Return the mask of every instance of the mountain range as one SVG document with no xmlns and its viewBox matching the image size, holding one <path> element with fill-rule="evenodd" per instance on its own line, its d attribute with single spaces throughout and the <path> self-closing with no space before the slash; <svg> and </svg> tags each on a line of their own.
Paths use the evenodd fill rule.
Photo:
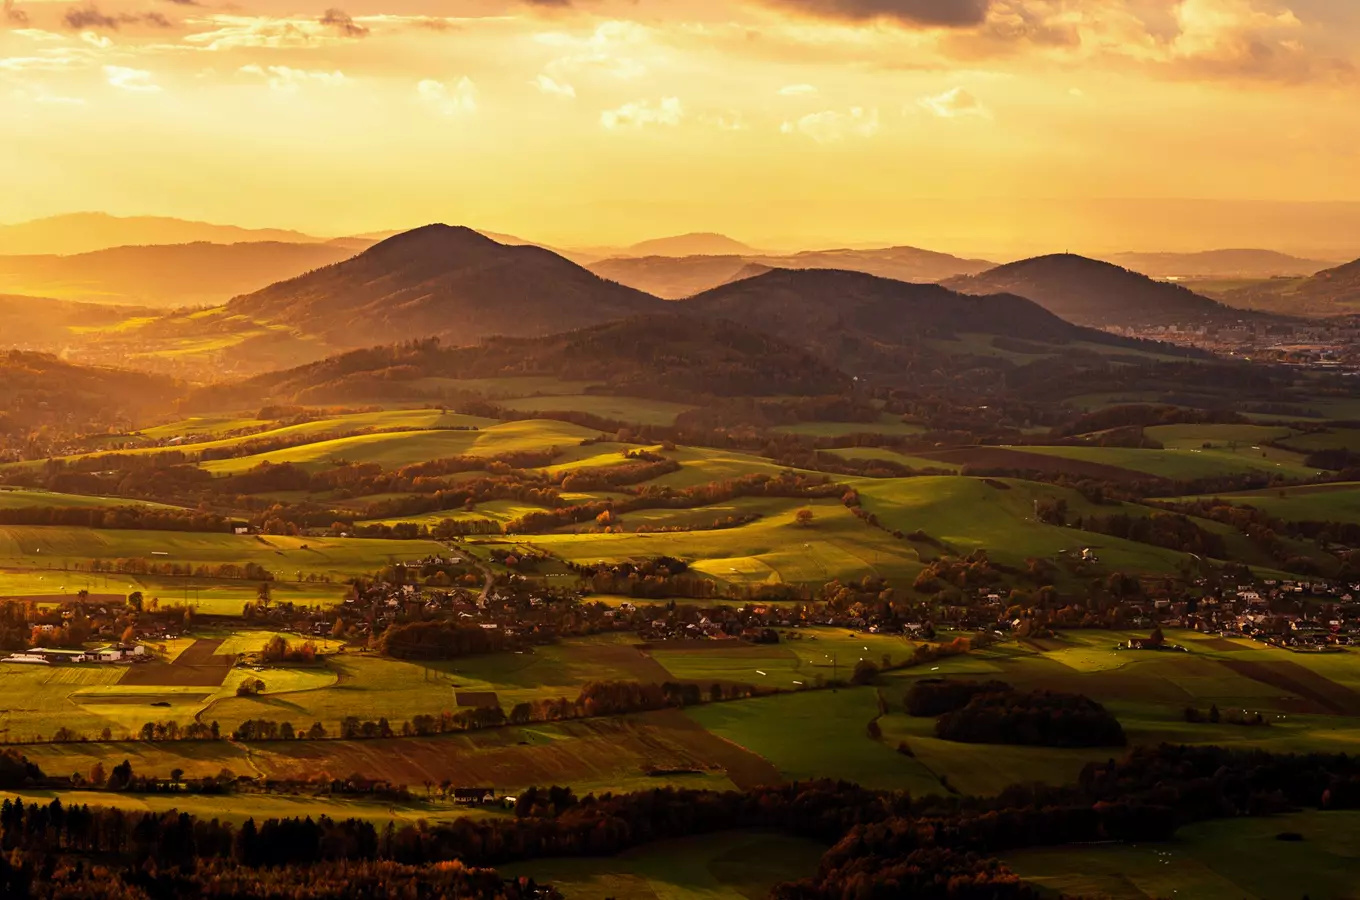
<svg viewBox="0 0 1360 900">
<path fill-rule="evenodd" d="M 73 255 L 122 246 L 203 242 L 225 244 L 245 242 L 325 243 L 327 239 L 285 229 L 254 229 L 154 216 L 120 217 L 94 212 L 63 215 L 10 225 L 0 225 L 0 255 Z"/>
<path fill-rule="evenodd" d="M 1261 314 L 1230 307 L 1200 295 L 1182 286 L 1156 280 L 1113 264 L 1070 254 L 1054 254 L 1010 263 L 973 276 L 955 277 L 941 284 L 965 294 L 1009 293 L 1028 298 L 1066 321 L 1097 328 L 1179 325 L 1226 324 L 1261 318 Z"/>
<path fill-rule="evenodd" d="M 1257 249 L 1222 249 L 1191 253 L 1119 253 L 1100 257 L 1105 261 L 1154 278 L 1197 279 L 1215 278 L 1262 279 L 1286 276 L 1309 276 L 1336 264 L 1328 261 L 1303 258 L 1271 250 Z"/>
<path fill-rule="evenodd" d="M 770 269 L 832 269 L 857 271 L 902 281 L 919 282 L 937 282 L 954 276 L 976 274 L 992 268 L 994 264 L 983 260 L 969 260 L 942 253 L 910 247 L 889 247 L 869 250 L 853 249 L 814 250 L 785 255 L 773 255 L 752 253 L 719 255 L 615 257 L 587 264 L 591 271 L 604 277 L 668 299 L 681 299 L 740 278 L 748 277 Z"/>
<path fill-rule="evenodd" d="M 324 243 L 293 243 L 271 241 L 225 244 L 204 242 L 166 245 L 124 246 L 69 255 L 0 256 L 0 290 L 91 302 L 131 304 L 159 307 L 222 304 L 232 297 L 345 259 L 369 245 L 348 245 L 343 241 Z"/>
<path fill-rule="evenodd" d="M 1278 278 L 1224 291 L 1219 295 L 1224 302 L 1251 308 L 1298 315 L 1319 316 L 1352 315 L 1360 313 L 1360 259 L 1349 263 L 1320 271 L 1306 278 L 1294 279 Z"/>
</svg>

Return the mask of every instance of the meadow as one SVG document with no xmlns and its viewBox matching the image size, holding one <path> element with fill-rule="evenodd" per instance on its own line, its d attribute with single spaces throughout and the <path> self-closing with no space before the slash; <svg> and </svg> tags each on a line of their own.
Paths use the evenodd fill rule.
<svg viewBox="0 0 1360 900">
<path fill-rule="evenodd" d="M 1218 494 L 1199 497 L 1179 498 L 1183 500 L 1197 500 L 1220 499 L 1237 506 L 1250 506 L 1275 517 L 1289 521 L 1322 521 L 1360 524 L 1360 482 L 1338 482 L 1318 485 L 1306 485 L 1276 488 L 1254 491 Z"/>
<path fill-rule="evenodd" d="M 1112 466 L 1170 479 L 1186 480 L 1256 472 L 1296 479 L 1313 478 L 1325 473 L 1304 464 L 1302 454 L 1264 446 L 1257 450 L 1250 447 L 1235 449 L 1225 446 L 1216 446 L 1209 449 L 1186 447 L 1179 449 L 1145 449 L 1085 446 L 1027 446 L 1016 448 L 1027 452 Z"/>
<path fill-rule="evenodd" d="M 612 898 L 655 898 L 667 900 L 748 900 L 765 897 L 774 885 L 812 875 L 825 847 L 814 842 L 780 834 L 755 831 L 722 833 L 656 843 L 606 859 L 543 859 L 502 868 L 507 877 L 529 876 L 556 886 L 567 900 L 608 900 Z"/>
<path fill-rule="evenodd" d="M 1171 842 L 1046 848 L 1009 853 L 1003 859 L 1028 883 L 1057 895 L 1101 896 L 1116 900 L 1144 900 L 1149 897 L 1191 897 L 1200 900 L 1270 900 L 1277 898 L 1346 898 L 1355 896 L 1354 875 L 1360 859 L 1353 837 L 1360 825 L 1360 813 L 1349 811 L 1310 811 L 1268 817 L 1212 821 L 1183 826 Z M 1302 841 L 1279 841 L 1275 836 L 1288 831 L 1302 836 Z"/>
</svg>

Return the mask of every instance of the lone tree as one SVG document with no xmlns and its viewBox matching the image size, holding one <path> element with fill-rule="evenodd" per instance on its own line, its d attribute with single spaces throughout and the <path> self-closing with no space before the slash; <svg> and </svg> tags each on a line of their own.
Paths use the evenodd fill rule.
<svg viewBox="0 0 1360 900">
<path fill-rule="evenodd" d="M 795 515 L 796 524 L 802 527 L 809 527 L 815 518 L 812 510 L 808 508 L 802 508 L 797 511 Z"/>
</svg>

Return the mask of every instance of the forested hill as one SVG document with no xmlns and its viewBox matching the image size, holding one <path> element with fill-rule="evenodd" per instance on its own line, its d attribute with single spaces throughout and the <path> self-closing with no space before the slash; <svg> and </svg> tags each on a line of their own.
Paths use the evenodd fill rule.
<svg viewBox="0 0 1360 900">
<path fill-rule="evenodd" d="M 1176 284 L 1161 282 L 1112 264 L 1070 254 L 1054 254 L 1007 264 L 977 275 L 954 278 L 943 282 L 946 287 L 972 295 L 1007 293 L 1025 297 L 1066 320 L 1091 327 L 1137 327 L 1196 324 L 1226 324 L 1269 319 L 1264 314 L 1228 307 Z"/>
<path fill-rule="evenodd" d="M 1117 337 L 1068 323 L 1030 301 L 1013 295 L 969 296 L 932 284 L 911 284 L 855 272 L 832 270 L 793 270 L 777 269 L 719 287 L 677 304 L 692 315 L 730 319 L 752 328 L 762 328 L 791 343 L 814 350 L 833 364 L 841 365 L 875 356 L 928 352 L 927 342 L 952 339 L 965 334 L 988 335 L 1043 343 L 1088 342 L 1117 344 Z"/>
<path fill-rule="evenodd" d="M 535 375 L 605 384 L 617 392 L 659 396 L 667 394 L 758 395 L 816 395 L 842 392 L 850 379 L 808 352 L 769 335 L 726 322 L 697 319 L 673 313 L 639 317 L 542 338 L 493 338 L 475 347 L 449 348 L 432 339 L 354 351 L 286 371 L 262 375 L 239 384 L 205 389 L 193 401 L 212 405 L 254 403 L 269 399 L 305 402 L 342 402 L 415 395 L 432 379 L 456 379 Z"/>
<path fill-rule="evenodd" d="M 439 336 L 445 344 L 470 345 L 492 335 L 531 336 L 551 334 L 664 310 L 667 304 L 655 297 L 603 279 L 556 254 L 534 246 L 504 246 L 468 228 L 432 225 L 391 237 L 351 259 L 231 300 L 227 312 L 274 324 L 290 326 L 342 348 Z"/>
<path fill-rule="evenodd" d="M 168 410 L 181 391 L 181 386 L 167 378 L 128 371 L 82 366 L 65 362 L 52 355 L 11 350 L 0 355 L 0 436 L 14 438 L 34 428 L 46 425 L 59 425 L 66 432 L 99 431 L 137 415 Z"/>
</svg>

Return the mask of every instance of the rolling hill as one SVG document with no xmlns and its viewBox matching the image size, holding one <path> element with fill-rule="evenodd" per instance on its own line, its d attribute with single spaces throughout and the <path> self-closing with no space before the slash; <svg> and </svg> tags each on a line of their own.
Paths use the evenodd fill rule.
<svg viewBox="0 0 1360 900">
<path fill-rule="evenodd" d="M 37 294 L 87 302 L 127 303 L 164 307 L 225 303 L 230 298 L 346 259 L 359 251 L 342 243 L 285 243 L 275 241 L 227 244 L 203 243 L 118 247 L 67 256 L 46 255 L 0 257 L 0 290 Z"/>
<path fill-rule="evenodd" d="M 1222 295 L 1225 301 L 1240 305 L 1284 314 L 1315 316 L 1354 315 L 1360 312 L 1360 259 L 1352 262 L 1318 272 L 1310 277 L 1299 279 L 1273 279 L 1226 292 Z"/>
<path fill-rule="evenodd" d="M 0 435 L 16 435 L 41 425 L 59 425 L 69 430 L 94 430 L 153 411 L 164 411 L 181 392 L 180 386 L 169 378 L 122 370 L 78 365 L 63 361 L 52 355 L 12 350 L 0 355 Z"/>
<path fill-rule="evenodd" d="M 823 363 L 810 352 L 763 333 L 728 322 L 689 317 L 673 311 L 636 317 L 560 334 L 528 338 L 494 337 L 474 347 L 441 347 L 431 342 L 409 343 L 358 350 L 285 371 L 265 374 L 234 385 L 213 387 L 200 392 L 194 403 L 217 407 L 275 401 L 320 403 L 402 399 L 438 399 L 445 387 L 456 391 L 459 386 L 438 381 L 516 376 L 548 376 L 566 381 L 603 383 L 616 393 L 655 396 L 669 392 L 726 396 L 756 395 L 811 395 L 840 391 L 848 377 Z"/>
<path fill-rule="evenodd" d="M 757 253 L 751 246 L 721 234 L 711 233 L 689 233 L 680 235 L 642 241 L 627 248 L 623 255 L 636 256 L 665 256 L 680 257 L 706 255 L 736 255 Z"/>
<path fill-rule="evenodd" d="M 225 244 L 245 242 L 323 243 L 328 239 L 282 229 L 251 229 L 164 217 L 121 217 L 92 212 L 63 215 L 10 225 L 0 225 L 0 255 L 70 255 L 123 246 L 204 242 Z"/>
<path fill-rule="evenodd" d="M 1105 261 L 1154 278 L 1262 278 L 1310 276 L 1335 264 L 1331 262 L 1302 258 L 1275 251 L 1260 249 L 1223 249 L 1191 253 L 1120 253 L 1102 257 Z"/>
<path fill-rule="evenodd" d="M 954 276 L 976 274 L 991 268 L 993 264 L 983 260 L 971 260 L 911 247 L 890 247 L 875 249 L 838 249 L 807 251 L 789 255 L 734 254 L 675 257 L 659 255 L 636 257 L 616 257 L 589 264 L 588 269 L 606 278 L 669 299 L 681 299 L 758 272 L 773 268 L 796 269 L 837 269 L 862 272 L 901 281 L 918 282 L 937 282 Z"/>
<path fill-rule="evenodd" d="M 533 246 L 505 246 L 467 228 L 433 224 L 387 239 L 351 259 L 231 300 L 226 313 L 297 329 L 339 348 L 434 337 L 455 345 L 470 345 L 492 335 L 527 336 L 546 335 L 664 310 L 667 303 L 652 296 L 606 280 L 549 251 Z"/>
<path fill-rule="evenodd" d="M 1012 295 L 969 296 L 932 284 L 913 284 L 845 270 L 772 270 L 713 289 L 677 304 L 686 313 L 713 319 L 727 319 L 752 328 L 763 329 L 792 344 L 809 348 L 837 366 L 893 367 L 923 360 L 937 348 L 934 343 L 974 334 L 1054 344 L 1075 342 L 1118 343 L 1119 338 L 1066 322 L 1031 301 Z"/>
<path fill-rule="evenodd" d="M 1065 320 L 1091 327 L 1143 327 L 1177 325 L 1226 324 L 1260 318 L 1260 314 L 1227 306 L 1177 285 L 1158 281 L 1112 264 L 1069 254 L 1057 254 L 1024 260 L 994 268 L 980 274 L 949 279 L 941 284 L 962 293 L 977 295 L 1005 293 L 1025 297 Z"/>
<path fill-rule="evenodd" d="M 152 310 L 97 304 L 81 303 L 42 297 L 7 295 L 0 294 L 0 349 L 44 349 L 68 344 L 76 338 L 75 329 L 95 328 L 114 325 L 131 317 L 155 315 Z"/>
</svg>

